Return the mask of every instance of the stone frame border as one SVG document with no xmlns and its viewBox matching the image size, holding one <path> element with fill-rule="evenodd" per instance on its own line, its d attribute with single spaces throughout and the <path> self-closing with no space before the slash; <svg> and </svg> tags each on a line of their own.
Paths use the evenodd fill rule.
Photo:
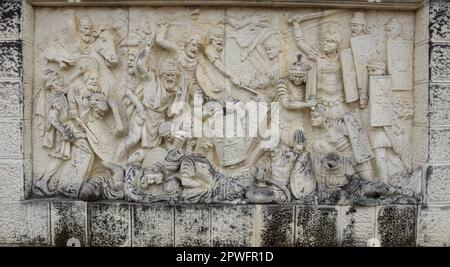
<svg viewBox="0 0 450 267">
<path fill-rule="evenodd" d="M 0 17 L 0 30 L 8 29 L 0 32 L 0 57 L 9 59 L 12 63 L 9 68 L 0 67 L 0 92 L 16 94 L 6 101 L 0 98 L 0 105 L 8 110 L 0 110 L 0 226 L 0 244 L 64 245 L 58 239 L 69 225 L 75 226 L 71 229 L 85 237 L 85 245 L 95 245 L 95 235 L 105 238 L 102 226 L 92 226 L 92 215 L 119 218 L 114 224 L 125 222 L 126 242 L 112 245 L 139 245 L 135 238 L 136 209 L 156 208 L 169 210 L 173 217 L 170 244 L 196 245 L 197 241 L 193 240 L 187 232 L 180 237 L 176 235 L 188 222 L 176 224 L 176 214 L 198 209 L 202 210 L 202 205 L 161 205 L 101 202 L 97 203 L 86 203 L 68 200 L 45 200 L 27 199 L 31 191 L 32 170 L 31 133 L 33 78 L 34 66 L 33 62 L 34 8 L 43 5 L 50 6 L 137 5 L 167 5 L 166 1 L 152 0 L 111 0 L 107 1 L 89 0 L 5 0 L 6 4 L 16 2 L 20 10 L 5 19 L 13 21 L 11 26 Z M 449 61 L 450 35 L 436 27 L 440 18 L 446 17 L 445 8 L 450 8 L 450 4 L 441 0 L 386 0 L 381 3 L 373 3 L 369 0 L 320 0 L 313 4 L 307 4 L 308 0 L 218 1 L 210 0 L 216 5 L 240 5 L 264 7 L 272 6 L 281 7 L 323 7 L 350 8 L 416 10 L 416 24 L 414 57 L 418 71 L 422 76 L 415 76 L 415 98 L 428 100 L 420 102 L 425 105 L 416 105 L 414 121 L 414 151 L 421 153 L 414 160 L 415 165 L 421 168 L 419 186 L 424 195 L 424 206 L 386 206 L 353 208 L 344 206 L 337 207 L 336 227 L 337 245 L 365 245 L 363 237 L 387 237 L 382 224 L 389 219 L 398 220 L 408 214 L 406 224 L 399 223 L 397 230 L 403 228 L 414 229 L 413 233 L 401 231 L 391 239 L 381 242 L 385 246 L 408 245 L 433 246 L 450 244 L 450 184 L 448 176 L 450 172 L 450 155 L 447 150 L 450 146 L 450 97 L 439 99 L 439 92 L 450 91 L 450 70 L 439 65 Z M 270 218 L 287 218 L 287 229 L 293 229 L 293 240 L 298 240 L 297 228 L 299 221 L 298 214 L 305 206 L 279 206 L 274 210 L 286 208 L 285 216 L 269 210 L 272 205 L 261 205 L 235 206 L 218 205 L 203 207 L 207 211 L 199 213 L 200 218 L 207 219 L 208 241 L 204 245 L 224 245 L 230 240 L 223 236 L 214 244 L 214 224 L 212 218 L 213 210 L 226 214 L 243 208 L 252 210 L 250 239 L 236 244 L 269 246 L 274 229 L 264 228 L 271 225 Z M 172 5 L 207 5 L 207 0 L 181 1 L 175 0 Z M 309 207 L 313 212 L 327 207 Z M 217 232 L 227 232 L 230 228 L 221 228 Z M 297 245 L 290 241 L 281 245 Z M 442 62 L 442 55 L 447 56 Z"/>
</svg>

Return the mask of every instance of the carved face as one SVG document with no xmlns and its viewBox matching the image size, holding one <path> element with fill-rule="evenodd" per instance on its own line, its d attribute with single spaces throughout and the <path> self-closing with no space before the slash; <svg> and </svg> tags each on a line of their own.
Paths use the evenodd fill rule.
<svg viewBox="0 0 450 267">
<path fill-rule="evenodd" d="M 184 155 L 184 154 L 183 150 L 179 149 L 172 149 L 168 154 L 166 158 L 167 161 L 172 162 L 176 162 L 180 161 L 180 160 Z"/>
<path fill-rule="evenodd" d="M 265 44 L 264 48 L 266 53 L 270 60 L 272 60 L 278 57 L 280 50 L 279 46 L 278 46 L 274 43 L 270 42 L 266 44 Z"/>
<path fill-rule="evenodd" d="M 349 26 L 351 26 L 351 30 L 352 36 L 357 36 L 365 34 L 365 25 L 363 24 L 353 23 Z"/>
<path fill-rule="evenodd" d="M 172 71 L 167 71 L 165 72 L 164 72 L 162 77 L 163 79 L 163 84 L 165 89 L 171 91 L 173 91 L 177 84 L 177 73 Z"/>
<path fill-rule="evenodd" d="M 185 50 L 186 55 L 190 58 L 194 58 L 197 56 L 201 46 L 200 42 L 194 38 L 192 38 L 187 44 Z"/>
<path fill-rule="evenodd" d="M 386 26 L 386 35 L 387 39 L 394 39 L 401 35 L 401 28 L 396 26 Z"/>
<path fill-rule="evenodd" d="M 80 25 L 79 29 L 81 40 L 86 43 L 92 43 L 94 39 L 94 29 L 92 25 Z"/>
<path fill-rule="evenodd" d="M 85 84 L 88 90 L 92 92 L 97 92 L 101 91 L 99 89 L 100 85 L 99 82 L 99 78 L 98 74 L 94 72 L 89 72 L 91 73 L 86 74 L 85 80 Z"/>
<path fill-rule="evenodd" d="M 289 78 L 292 83 L 297 86 L 299 86 L 304 83 L 306 82 L 306 73 L 298 73 L 300 72 L 292 73 L 292 71 L 289 75 Z"/>
<path fill-rule="evenodd" d="M 211 42 L 216 48 L 219 52 L 223 50 L 224 44 L 224 34 L 222 33 L 214 33 L 211 37 Z"/>
<path fill-rule="evenodd" d="M 128 56 L 127 66 L 128 68 L 128 74 L 130 75 L 134 75 L 136 72 L 136 57 L 137 51 L 134 51 L 130 50 Z"/>
<path fill-rule="evenodd" d="M 162 184 L 163 178 L 164 178 L 164 174 L 160 171 L 159 167 L 155 167 L 150 170 L 145 172 L 143 177 L 141 179 L 141 187 L 145 189 L 154 184 L 158 185 Z"/>
<path fill-rule="evenodd" d="M 337 52 L 338 47 L 338 43 L 337 41 L 330 38 L 326 38 L 323 43 L 323 49 L 325 53 L 333 53 Z"/>
<path fill-rule="evenodd" d="M 311 112 L 311 120 L 312 126 L 317 127 L 321 126 L 324 122 L 324 118 L 323 114 L 319 111 L 318 110 L 314 110 L 312 111 Z"/>
</svg>

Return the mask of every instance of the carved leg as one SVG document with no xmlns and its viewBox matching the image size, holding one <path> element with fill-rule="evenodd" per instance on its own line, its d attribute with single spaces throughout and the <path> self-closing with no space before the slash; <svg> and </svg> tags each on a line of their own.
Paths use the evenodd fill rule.
<svg viewBox="0 0 450 267">
<path fill-rule="evenodd" d="M 119 107 L 116 102 L 115 100 L 111 100 L 110 99 L 109 104 L 113 113 L 114 118 L 115 122 L 115 130 L 116 130 L 115 134 L 120 136 L 120 135 L 124 134 L 125 130 L 122 119 L 120 113 Z"/>
<path fill-rule="evenodd" d="M 361 163 L 354 166 L 355 171 L 356 171 L 361 179 L 365 181 L 369 181 L 372 180 L 373 176 L 372 175 L 372 167 L 369 160 L 365 162 Z"/>
<path fill-rule="evenodd" d="M 48 186 L 49 183 L 54 174 L 56 173 L 63 162 L 63 160 L 55 158 L 51 161 L 50 162 L 47 168 L 44 172 L 42 176 L 35 182 L 35 187 L 43 192 L 46 196 L 50 196 L 54 194 L 55 193 L 51 192 Z"/>
<path fill-rule="evenodd" d="M 386 152 L 386 148 L 382 147 L 378 148 L 376 148 L 374 149 L 375 155 L 375 159 L 377 164 L 377 168 L 379 179 L 380 183 L 381 182 L 387 183 L 388 178 L 387 165 Z"/>
</svg>

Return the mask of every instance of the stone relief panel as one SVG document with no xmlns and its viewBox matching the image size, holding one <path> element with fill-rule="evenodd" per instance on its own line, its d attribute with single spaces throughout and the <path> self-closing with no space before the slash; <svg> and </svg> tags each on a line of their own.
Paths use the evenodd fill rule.
<svg viewBox="0 0 450 267">
<path fill-rule="evenodd" d="M 399 177 L 412 175 L 412 120 L 414 116 L 413 83 L 413 67 L 414 13 L 402 12 L 293 9 L 201 8 L 123 8 L 36 9 L 35 76 L 33 126 L 33 159 L 34 195 L 45 197 L 61 196 L 88 201 L 105 199 L 138 202 L 201 203 L 284 203 L 373 205 L 383 203 L 418 203 L 418 193 L 397 185 Z"/>
</svg>

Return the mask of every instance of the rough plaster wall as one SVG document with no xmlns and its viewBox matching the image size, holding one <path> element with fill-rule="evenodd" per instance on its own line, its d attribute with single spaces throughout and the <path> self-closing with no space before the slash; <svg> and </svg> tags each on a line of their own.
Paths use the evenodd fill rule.
<svg viewBox="0 0 450 267">
<path fill-rule="evenodd" d="M 450 104 L 450 52 L 450 2 L 433 0 L 417 13 L 415 39 L 415 98 L 429 100 L 415 102 L 429 105 L 416 105 L 415 126 L 415 166 L 426 166 L 416 173 L 424 196 L 425 205 L 419 208 L 412 206 L 350 207 L 266 206 L 244 205 L 228 206 L 218 205 L 210 206 L 198 205 L 184 206 L 101 203 L 89 204 L 76 201 L 55 200 L 51 202 L 26 200 L 31 188 L 30 131 L 32 78 L 33 39 L 33 10 L 29 5 L 16 0 L 2 0 L 0 4 L 0 219 L 0 245 L 50 245 L 65 246 L 70 238 L 75 238 L 83 246 L 183 246 L 187 245 L 216 246 L 365 246 L 369 238 L 376 238 L 385 246 L 450 246 Z M 428 72 L 428 61 L 431 67 Z M 416 186 L 413 180 L 411 187 Z"/>
</svg>

